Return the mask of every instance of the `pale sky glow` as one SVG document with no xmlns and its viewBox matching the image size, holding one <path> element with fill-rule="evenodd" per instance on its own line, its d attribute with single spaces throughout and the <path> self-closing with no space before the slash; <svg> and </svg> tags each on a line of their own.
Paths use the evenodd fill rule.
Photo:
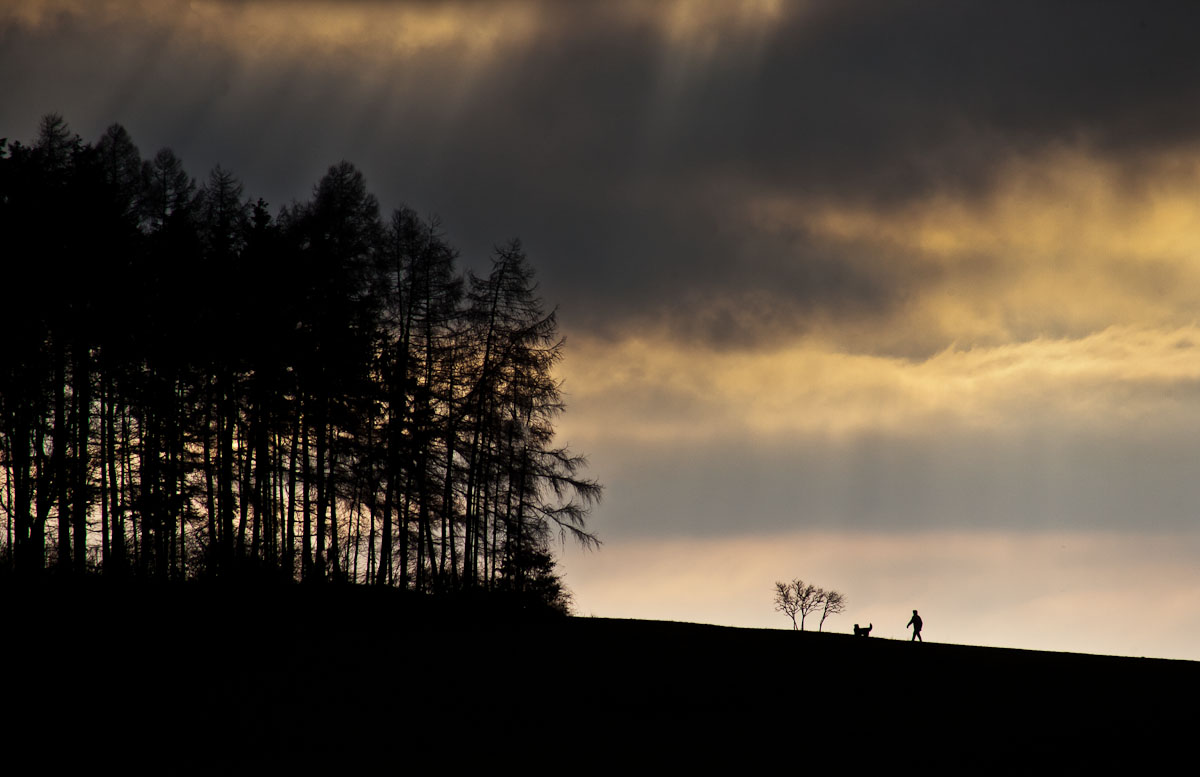
<svg viewBox="0 0 1200 777">
<path fill-rule="evenodd" d="M 595 554 L 567 549 L 562 563 L 581 614 L 787 627 L 770 605 L 773 581 L 798 577 L 846 592 L 851 608 L 831 628 L 875 621 L 877 636 L 901 637 L 913 607 L 925 613 L 929 639 L 1059 650 L 1200 658 L 1200 500 L 1200 112 L 1200 6 L 1153 4 L 706 1 L 296 2 L 0 0 L 0 71 L 9 75 L 0 109 L 0 137 L 32 141 L 41 114 L 56 110 L 89 142 L 120 121 L 147 157 L 169 145 L 198 179 L 219 162 L 273 208 L 306 198 L 327 166 L 345 158 L 361 169 L 385 211 L 405 205 L 440 219 L 465 268 L 486 269 L 492 247 L 519 236 L 568 340 L 560 372 L 569 404 L 558 431 L 607 489 L 589 524 L 605 544 Z"/>
<path fill-rule="evenodd" d="M 773 536 L 712 540 L 666 540 L 623 544 L 594 553 L 567 551 L 568 577 L 582 615 L 713 622 L 744 627 L 791 628 L 790 621 L 771 607 L 773 580 L 790 580 L 798 570 L 808 570 L 803 578 L 844 592 L 850 603 L 846 613 L 826 620 L 825 629 L 846 633 L 854 623 L 875 625 L 872 636 L 908 640 L 907 619 L 915 606 L 923 615 L 929 640 L 1006 647 L 1038 647 L 1075 652 L 1096 652 L 1098 644 L 1115 653 L 1200 660 L 1200 593 L 1195 586 L 1200 533 L 1176 536 L 1081 532 L 1032 534 L 933 532 L 870 535 L 821 532 L 788 532 Z"/>
</svg>

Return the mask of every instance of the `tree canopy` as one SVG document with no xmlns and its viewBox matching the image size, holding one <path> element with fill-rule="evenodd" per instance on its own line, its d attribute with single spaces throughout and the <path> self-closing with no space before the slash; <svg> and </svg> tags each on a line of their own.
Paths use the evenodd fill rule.
<svg viewBox="0 0 1200 777">
<path fill-rule="evenodd" d="M 12 281 L 0 312 L 0 509 L 4 516 L 0 568 L 20 577 L 99 574 L 176 580 L 255 576 L 284 580 L 339 580 L 431 591 L 477 588 L 528 593 L 562 607 L 568 598 L 554 571 L 553 539 L 568 536 L 588 546 L 599 544 L 585 520 L 602 487 L 581 474 L 586 461 L 555 441 L 554 422 L 565 406 L 553 369 L 564 353 L 555 313 L 540 300 L 532 266 L 517 240 L 496 249 L 488 275 L 461 274 L 437 221 L 402 207 L 385 219 L 361 172 L 345 160 L 330 167 L 307 201 L 271 213 L 266 202 L 247 199 L 236 176 L 219 165 L 198 185 L 169 148 L 144 161 L 125 128 L 113 124 L 94 145 L 73 134 L 61 116 L 49 115 L 32 146 L 0 140 L 0 225 Z"/>
</svg>

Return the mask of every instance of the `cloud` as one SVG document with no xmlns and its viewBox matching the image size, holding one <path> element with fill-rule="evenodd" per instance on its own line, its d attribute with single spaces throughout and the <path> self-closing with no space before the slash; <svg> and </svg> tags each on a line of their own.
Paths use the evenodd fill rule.
<svg viewBox="0 0 1200 777">
<path fill-rule="evenodd" d="M 220 162 L 275 206 L 306 196 L 331 162 L 351 158 L 384 204 L 440 214 L 466 265 L 484 269 L 492 245 L 520 235 L 571 341 L 563 371 L 573 408 L 559 428 L 576 449 L 590 453 L 612 495 L 603 515 L 617 532 L 639 532 L 648 510 L 658 531 L 727 532 L 738 526 L 841 525 L 1124 525 L 1147 513 L 1175 526 L 1188 510 L 1196 377 L 1191 366 L 1197 299 L 1196 117 L 1179 107 L 1194 104 L 1197 62 L 1189 7 L 968 6 L 934 3 L 726 4 L 388 3 L 88 3 L 49 0 L 0 8 L 0 69 L 17 74 L 0 106 L 0 137 L 29 138 L 41 113 L 58 109 L 88 139 L 121 120 L 146 154 L 170 144 L 198 177 Z"/>
<path fill-rule="evenodd" d="M 925 356 L 951 343 L 1084 334 L 1112 324 L 1164 323 L 1190 277 L 1160 234 L 1182 235 L 1195 213 L 1139 207 L 1169 166 L 1180 165 L 1171 207 L 1184 207 L 1183 182 L 1195 183 L 1196 115 L 1182 107 L 1195 103 L 1200 59 L 1188 35 L 1198 11 L 1189 6 L 1057 5 L 717 2 L 559 4 L 534 2 L 132 3 L 43 0 L 0 8 L 1 66 L 19 74 L 0 109 L 0 135 L 28 139 L 41 113 L 57 109 L 88 139 L 121 120 L 147 153 L 170 144 L 198 177 L 219 162 L 244 177 L 247 192 L 278 205 L 305 198 L 328 164 L 346 157 L 362 168 L 385 208 L 407 204 L 441 216 L 468 264 L 484 268 L 491 247 L 516 234 L 526 240 L 551 302 L 560 302 L 569 328 L 615 337 L 646 327 L 667 327 L 679 338 L 739 348 L 808 333 L 841 333 L 846 348 Z M 1083 237 L 1066 267 L 1061 252 L 1042 251 L 1042 272 L 1012 258 L 1040 234 L 1042 249 Z M 1085 205 L 1077 218 L 1063 219 L 1068 202 Z M 1154 304 L 1153 321 L 1134 320 Z"/>
<path fill-rule="evenodd" d="M 1043 339 L 992 347 L 950 348 L 923 359 L 847 353 L 808 339 L 759 350 L 709 349 L 668 339 L 574 342 L 561 368 L 569 407 L 558 428 L 562 440 L 592 457 L 592 473 L 608 486 L 608 498 L 594 525 L 607 538 L 684 535 L 726 537 L 807 527 L 852 528 L 881 531 L 966 527 L 1027 531 L 1091 527 L 1130 531 L 1145 526 L 1188 528 L 1193 524 L 1200 486 L 1192 474 L 1200 461 L 1200 374 L 1194 352 L 1200 332 L 1194 325 L 1173 330 L 1110 329 L 1078 339 Z"/>
<path fill-rule="evenodd" d="M 1078 152 L 1055 152 L 1038 159 L 1011 163 L 987 197 L 965 199 L 939 194 L 882 210 L 769 196 L 748 201 L 747 216 L 759 229 L 776 234 L 799 233 L 857 248 L 863 254 L 904 260 L 910 277 L 922 279 L 910 289 L 899 332 L 913 343 L 921 341 L 995 344 L 1044 336 L 1079 336 L 1114 324 L 1168 326 L 1191 323 L 1200 297 L 1200 272 L 1194 258 L 1200 254 L 1200 208 L 1194 194 L 1200 183 L 1200 156 L 1170 156 L 1148 162 L 1144 180 L 1131 181 L 1113 162 Z M 890 337 L 868 334 L 875 347 L 886 347 Z M 896 320 L 885 320 L 884 325 L 896 336 Z"/>
<path fill-rule="evenodd" d="M 469 56 L 485 56 L 508 46 L 521 45 L 537 27 L 534 4 L 518 2 L 328 2 L 320 0 L 298 0 L 294 2 L 214 0 L 101 0 L 97 2 L 78 0 L 33 0 L 0 9 L 0 20 L 36 32 L 58 31 L 80 21 L 134 27 L 145 25 L 176 30 L 180 36 L 254 57 L 306 56 L 335 56 L 351 50 L 363 58 L 385 56 L 414 57 L 431 50 L 450 49 Z"/>
<path fill-rule="evenodd" d="M 561 372 L 572 405 L 585 407 L 585 420 L 565 419 L 564 429 L 589 438 L 639 442 L 679 441 L 720 442 L 735 439 L 774 441 L 802 436 L 839 440 L 867 433 L 907 433 L 934 427 L 1009 435 L 1048 426 L 1060 431 L 1144 429 L 1168 418 L 1168 424 L 1200 423 L 1200 363 L 1194 358 L 1200 332 L 1195 324 L 1166 331 L 1113 327 L 1081 338 L 1041 339 L 989 347 L 950 347 L 924 359 L 848 353 L 817 340 L 802 339 L 762 349 L 716 350 L 663 338 L 632 338 L 620 341 L 575 339 Z"/>
</svg>

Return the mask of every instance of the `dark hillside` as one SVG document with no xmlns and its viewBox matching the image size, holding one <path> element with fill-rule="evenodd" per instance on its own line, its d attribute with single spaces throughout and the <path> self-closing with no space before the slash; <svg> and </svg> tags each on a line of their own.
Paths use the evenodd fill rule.
<svg viewBox="0 0 1200 777">
<path fill-rule="evenodd" d="M 7 623 L 0 655 L 6 672 L 4 721 L 11 751 L 54 761 L 75 757 L 156 772 L 273 771 L 280 766 L 329 762 L 351 767 L 428 772 L 431 757 L 453 773 L 484 764 L 510 764 L 537 771 L 558 771 L 574 763 L 604 766 L 738 760 L 750 764 L 780 757 L 799 763 L 910 765 L 915 751 L 924 770 L 1023 773 L 1030 764 L 1083 765 L 1112 753 L 1154 758 L 1176 750 L 1191 738 L 1190 701 L 1200 687 L 1200 663 L 900 642 L 837 634 L 728 628 L 684 623 L 538 616 L 525 610 L 462 600 L 436 605 L 389 590 L 290 587 L 240 594 L 208 588 L 79 588 L 6 591 Z"/>
</svg>

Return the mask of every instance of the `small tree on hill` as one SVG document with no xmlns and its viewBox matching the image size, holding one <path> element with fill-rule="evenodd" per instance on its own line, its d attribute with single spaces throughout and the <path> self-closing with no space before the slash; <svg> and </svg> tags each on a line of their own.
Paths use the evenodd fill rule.
<svg viewBox="0 0 1200 777">
<path fill-rule="evenodd" d="M 822 589 L 812 584 L 805 584 L 801 579 L 797 579 L 792 582 L 793 595 L 797 604 L 797 609 L 800 616 L 800 630 L 804 630 L 804 622 L 806 617 L 822 607 L 824 594 Z"/>
<path fill-rule="evenodd" d="M 775 585 L 775 610 L 782 612 L 792 620 L 794 629 L 803 630 L 806 617 L 817 612 L 821 613 L 819 632 L 823 627 L 824 621 L 828 616 L 844 612 L 846 605 L 845 595 L 833 590 L 827 590 L 809 583 L 805 583 L 800 579 L 795 579 L 788 583 L 777 581 Z"/>
<path fill-rule="evenodd" d="M 819 631 L 823 630 L 823 624 L 826 618 L 830 615 L 840 614 L 844 612 L 846 607 L 846 599 L 843 594 L 835 590 L 822 591 L 822 603 L 821 618 L 819 624 Z"/>
<path fill-rule="evenodd" d="M 776 610 L 782 612 L 792 620 L 794 631 L 797 627 L 796 617 L 798 613 L 798 609 L 793 589 L 791 584 L 777 581 L 775 584 L 776 588 L 774 601 Z"/>
</svg>

